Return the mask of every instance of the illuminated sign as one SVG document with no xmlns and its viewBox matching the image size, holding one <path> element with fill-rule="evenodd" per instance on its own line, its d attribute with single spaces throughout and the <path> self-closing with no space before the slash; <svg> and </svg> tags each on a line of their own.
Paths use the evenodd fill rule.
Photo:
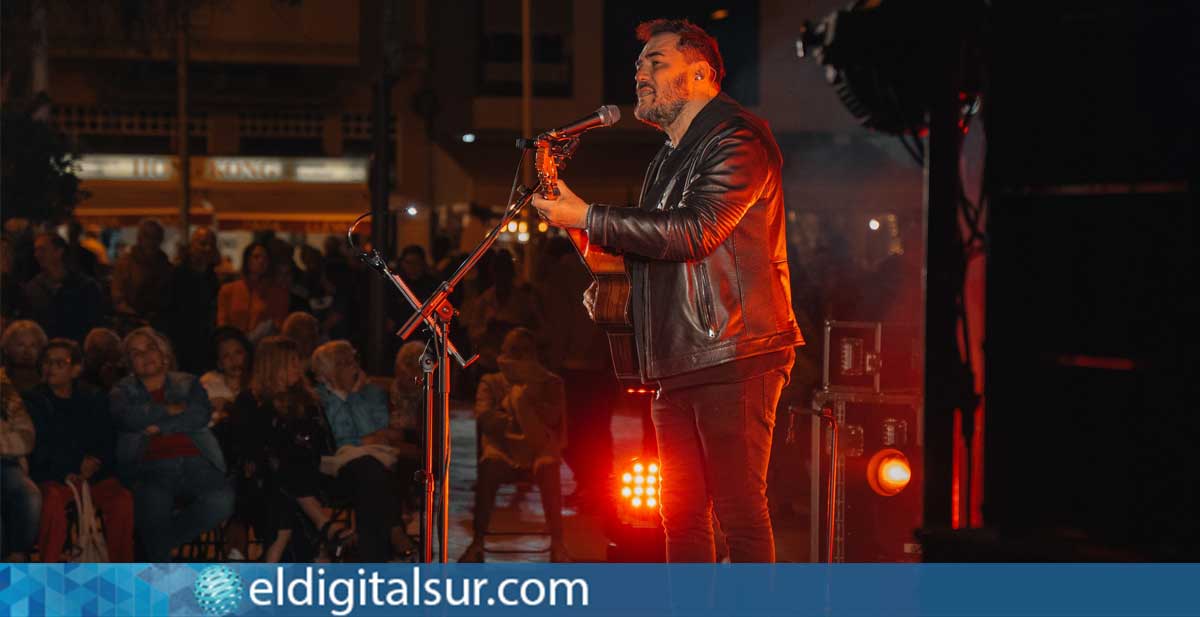
<svg viewBox="0 0 1200 617">
<path fill-rule="evenodd" d="M 210 157 L 205 161 L 202 177 L 217 182 L 277 182 L 285 179 L 285 160 L 277 158 L 240 157 Z"/>
<path fill-rule="evenodd" d="M 354 184 L 366 184 L 368 177 L 368 161 L 364 158 L 301 158 L 279 157 L 194 157 L 191 162 L 193 183 L 197 185 L 205 183 L 263 183 L 280 182 Z M 77 175 L 84 180 L 125 181 L 176 181 L 178 177 L 178 162 L 175 156 L 149 155 L 115 155 L 93 154 L 81 156 L 77 161 Z"/>
<path fill-rule="evenodd" d="M 177 165 L 175 157 L 148 155 L 85 155 L 77 159 L 77 177 L 86 180 L 135 180 L 158 181 L 173 180 L 176 176 Z"/>
</svg>

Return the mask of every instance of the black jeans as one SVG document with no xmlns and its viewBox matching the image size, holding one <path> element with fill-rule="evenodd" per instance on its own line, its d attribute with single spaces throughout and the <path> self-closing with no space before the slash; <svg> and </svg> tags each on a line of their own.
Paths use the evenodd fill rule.
<svg viewBox="0 0 1200 617">
<path fill-rule="evenodd" d="M 661 512 L 666 533 L 668 562 L 711 562 L 716 560 L 711 515 L 713 508 L 727 538 L 732 562 L 775 562 L 774 542 L 766 495 L 766 481 L 776 409 L 787 374 L 779 369 L 765 375 L 736 383 L 704 385 L 658 394 L 652 409 L 662 467 Z"/>
</svg>

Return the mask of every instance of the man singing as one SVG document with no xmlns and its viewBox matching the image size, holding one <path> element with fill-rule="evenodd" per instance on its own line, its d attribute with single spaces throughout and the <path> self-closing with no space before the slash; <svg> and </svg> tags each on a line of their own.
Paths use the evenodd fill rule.
<svg viewBox="0 0 1200 617">
<path fill-rule="evenodd" d="M 726 71 L 715 39 L 687 20 L 657 20 L 639 24 L 637 35 L 645 44 L 636 64 L 636 118 L 666 133 L 668 140 L 650 164 L 637 208 L 586 203 L 560 181 L 561 198 L 551 201 L 535 197 L 532 203 L 552 225 L 586 229 L 592 242 L 624 254 L 632 289 L 628 311 L 634 325 L 642 380 L 660 386 L 652 411 L 663 468 L 662 510 L 669 562 L 712 562 L 715 554 L 710 514 L 712 506 L 727 537 L 731 561 L 774 562 L 775 550 L 765 491 L 775 409 L 795 357 L 793 347 L 804 343 L 791 309 L 780 152 L 767 125 L 719 90 Z"/>
</svg>

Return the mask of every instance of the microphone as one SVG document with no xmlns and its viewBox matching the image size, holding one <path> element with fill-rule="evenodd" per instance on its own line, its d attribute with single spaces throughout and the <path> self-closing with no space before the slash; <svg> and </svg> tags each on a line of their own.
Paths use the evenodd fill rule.
<svg viewBox="0 0 1200 617">
<path fill-rule="evenodd" d="M 611 126 L 620 119 L 620 111 L 616 105 L 605 105 L 587 116 L 566 125 L 542 133 L 538 138 L 561 139 L 569 138 L 594 128 Z"/>
</svg>

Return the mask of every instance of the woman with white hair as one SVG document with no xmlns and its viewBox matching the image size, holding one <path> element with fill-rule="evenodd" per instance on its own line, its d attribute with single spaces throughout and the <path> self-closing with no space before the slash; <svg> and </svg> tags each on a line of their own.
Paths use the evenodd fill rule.
<svg viewBox="0 0 1200 617">
<path fill-rule="evenodd" d="M 225 461 L 217 441 L 208 427 L 212 404 L 196 376 L 173 371 L 174 357 L 168 340 L 152 328 L 142 327 L 125 336 L 123 348 L 133 374 L 119 381 L 110 394 L 111 413 L 119 431 L 116 452 L 118 468 L 124 482 L 134 493 L 136 518 L 147 562 L 169 561 L 171 550 L 221 523 L 233 513 L 234 495 L 225 476 Z M 176 512 L 176 502 L 185 502 L 183 509 Z"/>
<path fill-rule="evenodd" d="M 359 365 L 355 349 L 345 339 L 322 344 L 313 352 L 312 365 L 320 384 L 317 391 L 337 447 L 334 467 L 328 470 L 336 475 L 338 483 L 345 489 L 356 512 L 359 559 L 366 562 L 389 561 L 394 554 L 408 555 L 412 552 L 411 542 L 405 532 L 400 518 L 401 498 L 410 480 L 395 473 L 400 450 L 396 446 L 404 442 L 402 432 L 389 426 L 388 395 L 383 389 L 367 382 L 367 376 Z"/>
</svg>

